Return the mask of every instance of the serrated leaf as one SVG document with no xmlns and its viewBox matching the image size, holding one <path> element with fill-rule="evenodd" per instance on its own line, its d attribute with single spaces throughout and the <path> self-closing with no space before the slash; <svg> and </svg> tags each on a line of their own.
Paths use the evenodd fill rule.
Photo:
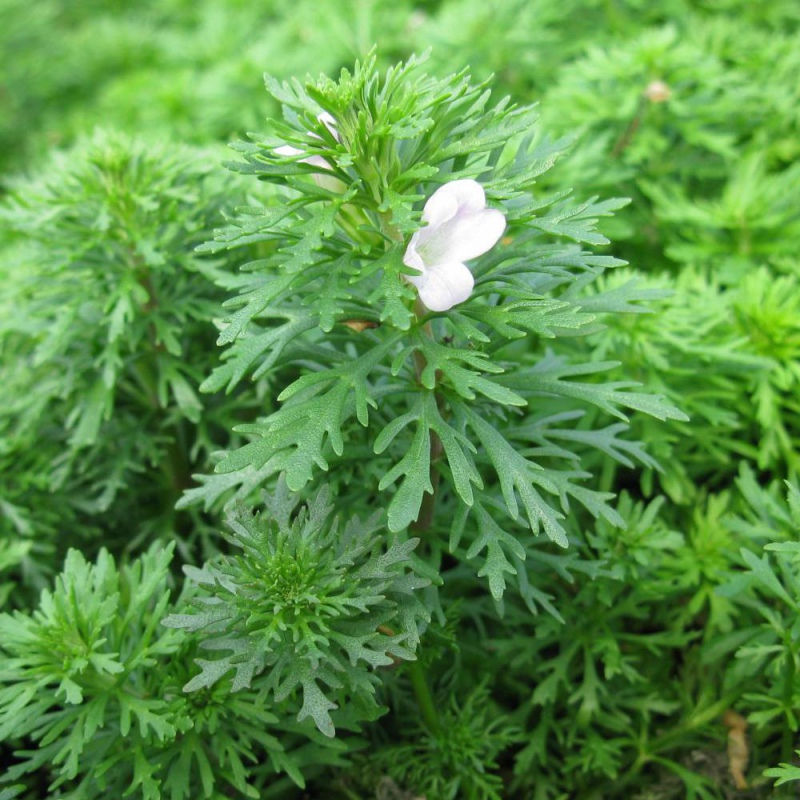
<svg viewBox="0 0 800 800">
<path fill-rule="evenodd" d="M 275 456 L 278 469 L 286 470 L 288 485 L 296 492 L 311 480 L 314 466 L 327 471 L 328 465 L 324 450 L 328 442 L 336 455 L 342 455 L 344 447 L 342 427 L 354 414 L 361 425 L 366 426 L 369 420 L 369 407 L 378 407 L 369 384 L 369 374 L 393 347 L 397 337 L 389 337 L 358 358 L 331 369 L 306 374 L 285 389 L 278 398 L 285 404 L 261 423 L 237 428 L 242 432 L 255 434 L 260 438 L 229 454 L 215 469 L 220 473 L 229 473 L 247 469 L 261 469 Z"/>
<path fill-rule="evenodd" d="M 101 425 L 110 413 L 113 399 L 113 394 L 107 386 L 104 380 L 98 379 L 93 385 L 87 394 L 81 405 L 77 407 L 74 415 L 77 419 L 77 423 L 70 437 L 70 445 L 76 448 L 80 448 L 93 444 L 97 439 Z"/>
<path fill-rule="evenodd" d="M 302 684 L 303 692 L 303 704 L 297 716 L 298 723 L 310 717 L 314 722 L 318 730 L 326 736 L 331 738 L 335 737 L 335 728 L 329 712 L 338 708 L 337 704 L 328 699 L 317 683 L 309 669 L 300 669 L 297 676 Z"/>
<path fill-rule="evenodd" d="M 384 475 L 378 489 L 383 490 L 401 477 L 405 476 L 398 490 L 389 505 L 389 529 L 397 532 L 418 519 L 424 493 L 432 493 L 433 487 L 430 478 L 432 436 L 437 437 L 448 463 L 454 488 L 465 504 L 471 505 L 473 501 L 472 484 L 482 488 L 482 481 L 472 458 L 475 448 L 464 434 L 451 427 L 444 419 L 439 411 L 434 394 L 427 392 L 417 396 L 412 411 L 389 423 L 377 437 L 374 445 L 375 453 L 383 452 L 401 431 L 411 423 L 416 422 L 416 430 L 411 443 L 402 459 Z"/>
<path fill-rule="evenodd" d="M 315 253 L 322 248 L 324 240 L 333 235 L 335 228 L 335 222 L 339 207 L 338 202 L 325 205 L 314 206 L 309 218 L 292 227 L 291 232 L 294 243 L 282 249 L 281 253 L 289 257 L 281 265 L 281 269 L 291 273 L 298 272 L 315 262 Z M 286 230 L 287 237 L 291 233 Z"/>
<path fill-rule="evenodd" d="M 500 306 L 472 307 L 464 309 L 464 314 L 488 326 L 502 336 L 509 339 L 520 338 L 530 333 L 549 338 L 555 337 L 557 331 L 578 330 L 591 324 L 595 318 L 592 314 L 584 313 L 580 307 L 560 300 L 546 299 L 539 299 L 506 303 Z"/>
<path fill-rule="evenodd" d="M 583 204 L 576 206 L 561 204 L 553 208 L 549 213 L 542 217 L 535 217 L 530 220 L 530 225 L 550 233 L 569 238 L 575 241 L 595 245 L 603 245 L 608 244 L 608 239 L 595 231 L 598 216 L 608 216 L 614 211 L 627 205 L 630 201 L 626 199 L 611 199 L 598 202 L 596 197 Z"/>
<path fill-rule="evenodd" d="M 234 341 L 243 333 L 250 321 L 258 317 L 278 297 L 285 292 L 296 282 L 303 279 L 295 275 L 289 274 L 270 278 L 255 289 L 235 299 L 233 305 L 242 307 L 226 320 L 226 325 L 220 334 L 217 341 L 218 345 L 229 344 Z"/>
<path fill-rule="evenodd" d="M 542 526 L 549 538 L 562 547 L 567 547 L 568 543 L 566 531 L 560 521 L 564 516 L 554 509 L 545 501 L 534 487 L 534 480 L 538 482 L 547 481 L 541 469 L 518 453 L 507 440 L 473 410 L 464 406 L 464 412 L 469 424 L 482 443 L 499 479 L 505 504 L 512 519 L 518 519 L 517 494 L 522 502 L 531 529 L 536 535 Z M 557 492 L 556 486 L 549 486 L 550 491 Z M 534 479 L 534 472 L 540 473 Z"/>
<path fill-rule="evenodd" d="M 599 450 L 611 458 L 629 468 L 634 468 L 634 463 L 629 456 L 634 458 L 646 467 L 660 471 L 662 467 L 645 451 L 641 442 L 629 441 L 619 438 L 618 434 L 628 430 L 628 426 L 624 423 L 616 423 L 599 430 L 590 430 L 551 428 L 547 430 L 546 435 L 547 439 L 557 439 L 582 443 Z"/>
<path fill-rule="evenodd" d="M 207 393 L 216 392 L 224 387 L 228 393 L 239 383 L 256 360 L 264 356 L 254 376 L 255 379 L 266 373 L 276 362 L 285 348 L 305 332 L 315 327 L 316 323 L 311 315 L 301 311 L 282 310 L 273 315 L 286 321 L 259 334 L 240 335 L 233 345 L 223 356 L 224 364 L 216 368 L 212 373 L 200 386 L 200 391 Z"/>
<path fill-rule="evenodd" d="M 751 573 L 756 580 L 773 595 L 793 609 L 798 609 L 798 603 L 786 591 L 773 570 L 767 557 L 759 558 L 755 553 L 743 547 L 740 552 L 743 559 L 747 565 L 751 569 Z"/>
<path fill-rule="evenodd" d="M 477 535 L 473 540 L 465 554 L 468 560 L 476 559 L 485 549 L 486 553 L 483 566 L 477 572 L 478 577 L 488 577 L 490 591 L 496 602 L 501 600 L 506 588 L 506 575 L 517 575 L 517 570 L 507 556 L 506 551 L 521 560 L 525 559 L 525 549 L 514 536 L 503 530 L 483 505 L 476 503 L 474 507 L 474 518 L 477 525 Z"/>
<path fill-rule="evenodd" d="M 648 314 L 653 313 L 653 309 L 648 306 L 639 304 L 669 298 L 674 293 L 670 290 L 641 286 L 641 281 L 634 278 L 617 287 L 604 289 L 596 294 L 575 300 L 583 309 L 593 313 L 623 313 Z"/>
<path fill-rule="evenodd" d="M 618 362 L 603 362 L 591 364 L 570 365 L 560 358 L 548 353 L 535 367 L 516 371 L 500 378 L 504 384 L 530 395 L 562 396 L 595 405 L 610 414 L 627 422 L 627 417 L 619 410 L 619 406 L 643 412 L 661 420 L 671 419 L 688 422 L 688 417 L 662 396 L 622 390 L 639 384 L 629 381 L 597 383 L 583 383 L 565 378 L 602 372 L 618 366 Z"/>
<path fill-rule="evenodd" d="M 418 518 L 424 493 L 433 494 L 433 487 L 430 477 L 430 429 L 417 417 L 418 422 L 414 436 L 403 458 L 384 475 L 379 484 L 379 490 L 383 490 L 400 478 L 404 478 L 388 506 L 388 523 L 390 531 L 398 531 L 404 529 Z"/>
<path fill-rule="evenodd" d="M 486 151 L 505 144 L 515 136 L 531 130 L 536 121 L 538 115 L 530 109 L 518 109 L 502 114 L 502 102 L 493 112 L 498 115 L 493 119 L 491 115 L 487 115 L 474 121 L 470 130 L 466 134 L 456 137 L 452 143 L 436 152 L 437 162 L 445 161 L 463 154 L 472 154 Z"/>
<path fill-rule="evenodd" d="M 202 504 L 204 510 L 209 511 L 227 494 L 231 495 L 231 500 L 242 500 L 250 495 L 255 488 L 264 485 L 270 477 L 281 471 L 281 466 L 278 459 L 268 459 L 266 463 L 260 468 L 247 467 L 232 473 L 227 473 L 207 475 L 199 474 L 193 475 L 193 479 L 198 483 L 197 487 L 186 490 L 176 504 L 176 508 L 183 509 Z"/>
<path fill-rule="evenodd" d="M 448 379 L 449 385 L 462 397 L 473 401 L 478 393 L 499 404 L 514 406 L 523 406 L 528 403 L 523 397 L 491 379 L 485 377 L 480 373 L 499 374 L 503 372 L 503 368 L 491 360 L 488 355 L 477 351 L 456 348 L 441 344 L 420 333 L 415 346 L 424 354 L 426 364 L 420 375 L 420 381 L 428 389 L 434 389 L 442 376 Z"/>
<path fill-rule="evenodd" d="M 777 779 L 775 785 L 777 787 L 792 781 L 800 781 L 800 767 L 787 763 L 782 763 L 777 767 L 770 768 L 764 771 L 764 776 Z M 800 756 L 800 751 L 795 751 L 798 756 Z"/>
<path fill-rule="evenodd" d="M 235 668 L 229 659 L 223 659 L 211 661 L 204 659 L 195 659 L 195 663 L 200 667 L 201 672 L 183 686 L 183 692 L 192 692 L 202 688 L 210 688 Z M 180 620 L 174 619 L 171 621 L 177 626 Z"/>
<path fill-rule="evenodd" d="M 269 235 L 276 225 L 291 214 L 294 209 L 290 204 L 272 207 L 263 207 L 258 209 L 258 219 L 250 225 L 233 224 L 223 229 L 216 230 L 214 240 L 203 243 L 196 248 L 196 252 L 201 253 L 213 254 L 252 241 L 262 239 Z"/>
<path fill-rule="evenodd" d="M 368 298 L 370 303 L 381 308 L 380 313 L 380 322 L 387 322 L 401 330 L 408 330 L 414 318 L 412 310 L 416 294 L 412 287 L 402 276 L 405 270 L 402 261 L 402 250 L 394 249 L 375 263 L 374 267 L 383 270 L 378 285 Z"/>
<path fill-rule="evenodd" d="M 777 543 L 770 543 L 765 545 L 765 550 L 782 553 L 790 553 L 797 556 L 800 556 L 800 542 L 779 542 Z"/>
</svg>

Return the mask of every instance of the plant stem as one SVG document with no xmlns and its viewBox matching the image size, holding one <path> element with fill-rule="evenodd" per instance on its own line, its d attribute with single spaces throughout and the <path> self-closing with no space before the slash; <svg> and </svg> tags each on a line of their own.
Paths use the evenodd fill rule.
<svg viewBox="0 0 800 800">
<path fill-rule="evenodd" d="M 647 102 L 645 97 L 641 96 L 638 102 L 635 114 L 628 125 L 615 144 L 611 153 L 611 158 L 617 159 L 630 144 L 641 124 L 647 109 Z"/>
<path fill-rule="evenodd" d="M 785 659 L 786 663 L 784 674 L 783 698 L 786 709 L 791 709 L 793 706 L 795 671 L 793 662 L 791 657 L 787 654 Z M 795 748 L 794 741 L 795 735 L 787 721 L 783 729 L 781 745 L 781 752 L 782 758 L 788 762 L 792 759 Z M 785 645 L 790 648 L 792 643 L 787 635 Z"/>
<path fill-rule="evenodd" d="M 421 664 L 418 660 L 409 663 L 408 668 L 409 676 L 421 716 L 426 726 L 432 734 L 438 735 L 441 730 L 434 700 Z M 441 441 L 436 433 L 431 430 L 430 451 L 430 477 L 432 493 L 424 495 L 417 520 L 409 528 L 418 533 L 429 531 L 434 518 L 437 491 L 439 484 L 439 474 L 434 462 L 442 455 L 443 449 Z M 380 214 L 382 231 L 393 241 L 402 243 L 403 237 L 401 233 L 391 222 L 391 214 Z M 423 372 L 428 365 L 424 355 L 416 349 L 413 356 L 417 380 L 420 381 Z M 421 301 L 417 300 L 415 311 L 416 316 L 420 321 L 428 312 Z M 424 330 L 432 339 L 434 335 L 430 321 L 423 324 Z M 435 394 L 438 405 L 441 399 Z"/>
<path fill-rule="evenodd" d="M 658 754 L 677 748 L 685 747 L 692 742 L 693 735 L 700 729 L 722 715 L 726 709 L 730 708 L 739 696 L 738 693 L 732 692 L 665 733 L 652 739 L 640 741 L 640 751 L 635 761 L 625 775 L 620 777 L 614 787 L 618 790 L 636 781 L 640 772 L 648 763 L 657 762 L 665 757 Z"/>
<path fill-rule="evenodd" d="M 178 497 L 187 489 L 194 485 L 191 468 L 185 443 L 185 432 L 182 422 L 178 422 L 173 427 L 174 435 L 169 442 L 166 449 L 166 456 L 168 467 L 165 467 L 169 477 L 171 486 Z"/>
<path fill-rule="evenodd" d="M 431 733 L 438 735 L 441 731 L 434 701 L 420 662 L 417 660 L 409 663 L 408 670 L 412 686 L 422 718 Z"/>
<path fill-rule="evenodd" d="M 139 386 L 142 392 L 142 398 L 150 410 L 157 411 L 160 407 L 157 386 L 157 378 L 156 373 L 152 365 L 144 357 L 140 357 L 132 368 L 132 374 Z"/>
<path fill-rule="evenodd" d="M 424 495 L 417 520 L 409 527 L 417 533 L 429 530 L 434 518 L 437 492 L 440 480 L 440 474 L 436 466 L 436 462 L 443 454 L 443 446 L 439 436 L 431 430 L 430 437 L 429 464 L 430 462 L 429 474 L 432 492 Z M 426 358 L 419 350 L 415 350 L 413 356 L 416 375 L 420 383 L 423 372 L 428 365 Z M 428 313 L 421 301 L 417 300 L 415 311 L 417 318 L 421 319 Z M 434 334 L 430 321 L 423 323 L 423 330 L 433 340 Z M 434 389 L 433 393 L 438 407 L 442 411 L 442 398 Z M 439 378 L 438 371 L 435 380 Z"/>
<path fill-rule="evenodd" d="M 432 492 L 424 495 L 417 520 L 409 528 L 418 534 L 429 530 L 434 518 L 437 492 L 440 480 L 440 474 L 435 465 L 436 460 L 441 457 L 443 450 L 441 440 L 435 432 L 431 431 L 430 448 L 430 480 L 432 487 Z"/>
</svg>

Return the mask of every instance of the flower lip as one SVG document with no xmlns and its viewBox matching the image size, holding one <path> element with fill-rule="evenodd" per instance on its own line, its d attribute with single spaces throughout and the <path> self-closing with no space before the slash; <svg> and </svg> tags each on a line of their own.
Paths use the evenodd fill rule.
<svg viewBox="0 0 800 800">
<path fill-rule="evenodd" d="M 329 113 L 324 111 L 316 116 L 318 121 L 323 123 L 336 141 L 340 142 L 340 136 L 337 129 L 337 124 L 335 118 Z M 286 144 L 273 149 L 275 154 L 289 157 L 301 155 L 306 151 L 288 144 Z M 312 155 L 304 158 L 300 159 L 300 163 L 307 163 L 328 170 L 332 169 L 330 163 L 323 157 L 319 155 Z M 319 135 L 313 132 L 309 132 L 309 137 L 322 140 Z"/>
<path fill-rule="evenodd" d="M 479 183 L 470 179 L 460 179 L 444 184 L 427 200 L 421 217 L 427 224 L 412 236 L 403 258 L 404 264 L 419 271 L 421 275 L 405 275 L 406 279 L 416 286 L 423 304 L 432 311 L 445 311 L 464 301 L 471 295 L 474 284 L 472 273 L 463 262 L 484 254 L 498 242 L 506 227 L 505 217 L 500 211 L 486 207 L 485 192 Z"/>
<path fill-rule="evenodd" d="M 317 115 L 317 120 L 323 123 L 337 142 L 341 141 L 337 128 L 337 120 L 328 112 L 324 111 Z M 312 133 L 311 135 L 315 138 L 319 138 L 318 136 Z"/>
<path fill-rule="evenodd" d="M 321 155 L 308 155 L 303 158 L 298 159 L 299 163 L 304 163 L 316 167 L 319 171 L 315 171 L 312 176 L 317 185 L 332 192 L 340 192 L 344 190 L 345 184 L 335 176 L 326 174 L 333 171 L 331 163 Z M 330 113 L 323 111 L 317 117 L 318 122 L 322 122 L 337 142 L 341 141 L 337 128 L 337 123 L 335 119 Z M 273 152 L 277 155 L 290 157 L 304 155 L 306 151 L 288 144 L 275 148 Z M 322 140 L 321 136 L 313 132 L 308 132 L 311 138 Z"/>
</svg>

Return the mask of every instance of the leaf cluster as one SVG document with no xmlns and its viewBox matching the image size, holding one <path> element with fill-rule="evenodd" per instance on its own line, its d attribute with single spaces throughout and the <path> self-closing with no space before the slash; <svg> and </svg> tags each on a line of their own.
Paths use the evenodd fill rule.
<svg viewBox="0 0 800 800">
<path fill-rule="evenodd" d="M 4 289 L 0 314 L 0 375 L 4 400 L 0 413 L 0 471 L 4 485 L 1 529 L 5 542 L 23 537 L 35 544 L 32 554 L 36 559 L 62 528 L 72 531 L 60 544 L 62 554 L 71 543 L 83 546 L 95 535 L 151 538 L 176 527 L 173 503 L 190 481 L 192 465 L 202 463 L 228 426 L 229 411 L 196 393 L 213 340 L 209 325 L 219 311 L 218 264 L 197 258 L 193 251 L 222 207 L 224 182 L 210 176 L 202 153 L 153 147 L 117 134 L 99 133 L 69 151 L 54 155 L 43 173 L 16 181 L 0 209 L 5 234 L 3 271 Z"/>
<path fill-rule="evenodd" d="M 278 185 L 281 203 L 245 210 L 204 249 L 214 252 L 256 242 L 262 257 L 243 266 L 253 283 L 226 305 L 235 309 L 223 326 L 219 342 L 230 345 L 226 363 L 203 386 L 207 391 L 233 386 L 246 375 L 291 379 L 277 396 L 278 408 L 265 418 L 238 429 L 253 440 L 218 464 L 219 479 L 207 479 L 185 499 L 210 505 L 236 485 L 229 475 L 238 473 L 241 488 L 285 471 L 288 488 L 301 491 L 321 469 L 334 473 L 371 443 L 379 493 L 397 485 L 388 505 L 388 527 L 395 532 L 420 523 L 432 493 L 457 498 L 449 550 L 470 560 L 487 551 L 479 571 L 500 603 L 507 575 L 517 574 L 509 558 L 524 559 L 524 547 L 516 543 L 526 528 L 566 547 L 568 538 L 562 521 L 573 499 L 597 516 L 622 524 L 605 495 L 580 484 L 591 475 L 580 468 L 581 455 L 555 442 L 573 440 L 630 464 L 629 455 L 650 463 L 640 448 L 617 441 L 627 419 L 623 407 L 665 418 L 682 418 L 682 413 L 660 399 L 633 391 L 633 382 L 602 383 L 598 376 L 615 364 L 575 364 L 565 356 L 533 349 L 529 343 L 598 331 L 606 314 L 640 310 L 637 293 L 586 296 L 585 287 L 620 262 L 582 249 L 579 243 L 602 245 L 607 241 L 594 227 L 622 202 L 571 203 L 562 196 L 541 199 L 533 190 L 537 177 L 552 165 L 559 146 L 533 143 L 534 111 L 499 102 L 488 115 L 489 91 L 460 74 L 442 82 L 420 74 L 415 59 L 380 76 L 372 59 L 338 80 L 285 84 L 268 81 L 268 88 L 284 104 L 286 122 L 239 148 L 246 160 L 231 167 Z M 475 268 L 476 286 L 472 298 L 449 314 L 417 313 L 402 262 L 406 235 L 421 223 L 414 208 L 434 177 L 437 184 L 467 176 L 481 179 L 490 198 L 508 210 L 509 239 Z M 622 421 L 600 432 L 570 430 L 591 406 Z M 297 154 L 283 155 L 280 142 L 290 142 Z M 502 508 L 508 522 L 494 522 L 493 515 Z"/>
<path fill-rule="evenodd" d="M 74 800 L 131 794 L 151 800 L 163 797 L 179 800 L 191 797 L 215 798 L 230 790 L 247 797 L 259 797 L 260 789 L 275 782 L 278 773 L 287 773 L 295 784 L 304 786 L 303 770 L 337 761 L 338 753 L 310 731 L 300 734 L 297 726 L 259 707 L 254 693 L 232 699 L 226 686 L 189 696 L 181 692 L 197 650 L 182 631 L 162 628 L 161 620 L 172 607 L 169 568 L 175 547 L 155 544 L 136 561 L 119 567 L 107 550 L 101 550 L 95 563 L 88 562 L 77 550 L 71 550 L 52 590 L 43 591 L 36 610 L 0 615 L 2 661 L 0 679 L 0 740 L 16 748 L 4 778 L 8 782 L 33 775 L 49 784 L 49 791 Z"/>
<path fill-rule="evenodd" d="M 330 711 L 341 706 L 333 698 L 345 698 L 365 715 L 378 711 L 374 690 L 379 681 L 374 671 L 414 658 L 422 628 L 431 616 L 417 594 L 429 581 L 415 575 L 412 554 L 418 539 L 390 539 L 384 547 L 378 535 L 383 529 L 380 512 L 363 522 L 356 517 L 340 528 L 328 492 L 324 490 L 296 514 L 297 495 L 291 495 L 283 482 L 274 497 L 265 496 L 265 508 L 256 514 L 242 510 L 229 517 L 230 539 L 241 551 L 206 564 L 202 569 L 185 567 L 188 577 L 202 590 L 193 599 L 195 612 L 168 616 L 163 623 L 170 627 L 201 632 L 203 648 L 228 655 L 196 660 L 202 671 L 183 687 L 188 692 L 211 688 L 230 673 L 233 692 L 253 687 L 279 704 L 296 696 L 301 707 L 297 715 L 298 723 L 310 717 L 321 732 L 331 737 L 336 733 Z"/>
<path fill-rule="evenodd" d="M 316 0 L 83 2 L 0 0 L 0 169 L 30 169 L 32 178 L 2 179 L 0 331 L 0 600 L 19 611 L 1 617 L 0 717 L 9 782 L 0 797 L 324 797 L 393 800 L 427 797 L 660 798 L 793 797 L 797 772 L 797 309 L 798 6 L 796 2 L 461 0 L 320 3 Z M 439 315 L 420 310 L 402 258 L 427 198 L 449 179 L 476 178 L 509 223 L 502 243 L 469 265 L 477 282 L 471 300 Z M 127 556 L 158 536 L 175 539 L 188 577 L 181 598 L 163 600 L 180 571 L 157 546 L 133 562 Z M 746 791 L 733 782 L 727 711 L 745 721 Z M 232 179 L 210 171 L 218 143 L 248 132 Z M 309 71 L 331 75 L 376 43 L 376 55 L 335 79 L 284 80 Z M 114 134 L 84 137 L 97 124 L 146 133 L 145 143 Z M 197 254 L 222 209 L 227 227 Z M 219 536 L 222 507 L 231 502 L 231 533 Z M 430 57 L 387 66 L 433 45 Z M 225 347 L 222 364 L 212 343 L 214 324 Z M 53 159 L 49 149 L 83 140 Z M 271 73 L 266 96 L 257 73 Z"/>
</svg>

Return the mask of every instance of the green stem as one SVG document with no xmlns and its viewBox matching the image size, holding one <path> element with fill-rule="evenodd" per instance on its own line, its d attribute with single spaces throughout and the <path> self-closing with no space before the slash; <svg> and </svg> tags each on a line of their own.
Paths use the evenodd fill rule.
<svg viewBox="0 0 800 800">
<path fill-rule="evenodd" d="M 794 684 L 796 672 L 791 657 L 787 653 L 784 680 L 783 694 L 784 704 L 787 711 L 793 707 L 794 688 Z M 787 721 L 782 732 L 781 753 L 783 760 L 789 762 L 793 757 L 795 748 L 794 743 L 795 735 Z M 785 641 L 787 648 L 792 646 L 791 641 Z"/>
<path fill-rule="evenodd" d="M 146 405 L 152 410 L 158 410 L 160 406 L 157 387 L 157 379 L 155 371 L 152 365 L 143 358 L 141 358 L 132 366 L 132 373 L 142 392 L 142 396 L 145 400 Z"/>
<path fill-rule="evenodd" d="M 424 495 L 417 520 L 410 526 L 412 531 L 419 532 L 428 531 L 433 522 L 436 502 L 436 496 L 440 480 L 440 474 L 435 464 L 443 455 L 443 446 L 439 436 L 432 430 L 430 434 L 429 469 L 429 474 L 432 492 Z M 426 357 L 416 348 L 413 355 L 416 377 L 421 384 L 421 377 L 428 364 Z M 414 310 L 418 320 L 422 320 L 428 311 L 418 299 Z M 423 323 L 423 330 L 430 338 L 434 339 L 432 324 L 428 321 Z M 442 411 L 443 402 L 441 396 L 433 389 L 434 395 L 438 409 Z M 438 372 L 434 379 L 436 380 L 440 377 Z"/>
<path fill-rule="evenodd" d="M 732 707 L 735 701 L 739 696 L 739 692 L 732 692 L 701 711 L 672 730 L 651 739 L 650 752 L 654 755 L 679 745 L 698 730 L 716 720 L 720 719 L 726 710 Z"/>
<path fill-rule="evenodd" d="M 192 486 L 191 471 L 185 449 L 181 441 L 183 437 L 179 422 L 171 427 L 172 438 L 166 448 L 165 457 L 162 463 L 162 468 L 169 485 L 173 492 L 180 496 L 184 490 Z M 157 358 L 157 353 L 151 361 L 143 357 L 132 369 L 132 373 L 142 391 L 142 397 L 146 399 L 146 403 L 151 411 L 158 413 L 163 409 L 158 397 Z"/>
<path fill-rule="evenodd" d="M 408 672 L 421 716 L 426 726 L 432 734 L 438 735 L 441 729 L 435 703 L 419 660 L 408 663 Z M 434 518 L 436 497 L 439 482 L 439 473 L 435 466 L 435 461 L 442 455 L 442 443 L 437 435 L 431 431 L 430 454 L 430 478 L 433 491 L 424 496 L 418 518 L 409 528 L 418 533 L 429 531 Z M 402 233 L 392 224 L 390 213 L 380 213 L 381 228 L 390 240 L 403 243 Z M 416 374 L 419 381 L 427 363 L 423 354 L 416 350 L 413 355 Z M 427 314 L 427 310 L 418 299 L 415 310 L 416 316 L 420 320 Z M 432 327 L 428 321 L 422 327 L 432 339 L 434 337 Z M 441 401 L 437 395 L 437 404 Z"/>
<path fill-rule="evenodd" d="M 612 150 L 611 157 L 615 159 L 619 157 L 622 153 L 630 144 L 638 130 L 644 118 L 647 107 L 647 102 L 645 96 L 640 96 L 634 116 L 624 131 L 615 144 Z"/>
<path fill-rule="evenodd" d="M 180 421 L 173 427 L 174 435 L 167 446 L 166 452 L 168 465 L 166 469 L 171 486 L 175 493 L 180 497 L 184 491 L 194 485 L 191 468 L 187 454 L 183 425 Z"/>
<path fill-rule="evenodd" d="M 441 442 L 438 436 L 431 431 L 430 454 L 431 465 L 430 468 L 430 480 L 433 491 L 424 495 L 417 520 L 411 524 L 410 529 L 416 533 L 420 533 L 428 531 L 433 522 L 435 511 L 437 490 L 440 482 L 440 474 L 435 465 L 435 460 L 440 456 L 443 451 Z"/>
<path fill-rule="evenodd" d="M 420 662 L 417 660 L 409 663 L 408 671 L 412 686 L 422 718 L 431 733 L 437 736 L 440 732 L 440 726 L 438 716 L 433 698 Z"/>
<path fill-rule="evenodd" d="M 424 495 L 417 519 L 409 528 L 416 533 L 423 533 L 429 530 L 434 520 L 437 492 L 441 475 L 436 467 L 436 462 L 443 452 L 443 447 L 440 438 L 435 432 L 430 431 L 430 463 L 429 472 L 432 492 Z M 434 702 L 419 660 L 409 664 L 409 674 L 421 715 L 428 729 L 436 736 L 441 730 Z M 418 380 L 427 365 L 426 358 L 416 349 L 414 353 L 415 364 Z M 432 338 L 432 331 L 428 323 L 427 329 Z M 441 399 L 435 394 L 438 406 Z"/>
<path fill-rule="evenodd" d="M 390 240 L 401 244 L 405 241 L 402 233 L 392 222 L 392 215 L 390 211 L 378 212 L 378 215 L 382 232 Z M 389 245 L 387 243 L 387 249 L 389 249 Z"/>
<path fill-rule="evenodd" d="M 640 751 L 634 763 L 624 776 L 617 781 L 616 788 L 618 790 L 636 781 L 641 770 L 649 763 L 661 757 L 659 754 L 674 748 L 685 747 L 695 732 L 715 719 L 720 718 L 725 711 L 730 708 L 738 697 L 739 693 L 730 693 L 671 730 L 661 735 L 648 740 L 645 735 L 640 742 Z"/>
</svg>

